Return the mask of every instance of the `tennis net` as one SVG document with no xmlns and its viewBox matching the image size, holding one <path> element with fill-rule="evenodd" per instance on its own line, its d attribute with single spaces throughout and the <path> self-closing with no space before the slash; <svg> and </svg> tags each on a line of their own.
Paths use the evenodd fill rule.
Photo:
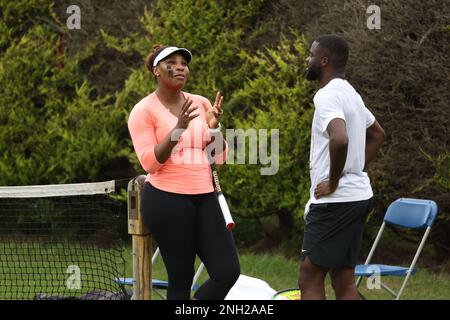
<svg viewBox="0 0 450 320">
<path fill-rule="evenodd" d="M 94 300 L 119 299 L 127 299 L 128 296 L 123 286 L 114 281 L 125 274 L 124 243 L 121 237 L 121 231 L 126 224 L 126 204 L 115 199 L 116 181 L 94 183 L 28 186 L 0 187 L 0 299 L 90 299 Z"/>
</svg>

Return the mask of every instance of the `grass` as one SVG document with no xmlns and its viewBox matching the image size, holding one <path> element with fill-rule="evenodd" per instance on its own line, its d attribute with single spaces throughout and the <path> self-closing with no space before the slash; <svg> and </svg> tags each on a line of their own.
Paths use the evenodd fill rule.
<svg viewBox="0 0 450 320">
<path fill-rule="evenodd" d="M 114 291 L 120 288 L 113 280 L 117 273 L 121 271 L 120 266 L 123 262 L 120 248 L 105 249 L 91 245 L 87 246 L 77 243 L 59 242 L 46 244 L 37 241 L 19 242 L 9 241 L 11 242 L 0 242 L 0 299 L 33 299 L 37 294 L 50 295 L 59 295 L 80 297 L 94 290 Z"/>
<path fill-rule="evenodd" d="M 14 296 L 20 299 L 33 297 L 34 293 L 47 292 L 52 288 L 52 293 L 63 293 L 77 296 L 90 290 L 89 284 L 99 283 L 100 279 L 89 278 L 88 283 L 83 282 L 83 287 L 81 291 L 67 291 L 66 282 L 69 275 L 66 269 L 68 264 L 78 264 L 82 270 L 92 270 L 108 279 L 115 277 L 113 273 L 99 271 L 106 266 L 100 267 L 102 256 L 116 256 L 112 251 L 99 249 L 93 253 L 82 247 L 73 248 L 74 252 L 66 248 L 37 245 L 29 246 L 16 244 L 7 248 L 3 246 L 3 259 L 0 265 L 2 272 L 0 276 L 0 299 L 8 298 L 8 287 L 22 286 L 26 287 L 23 293 Z M 240 254 L 241 274 L 260 279 L 268 283 L 270 287 L 277 291 L 297 286 L 298 268 L 298 261 L 294 259 L 288 259 L 281 255 L 259 254 L 245 252 Z M 422 266 L 419 258 L 418 272 L 410 278 L 402 299 L 409 300 L 437 300 L 450 299 L 450 274 L 444 270 L 439 273 L 432 273 Z M 364 278 L 360 288 L 361 293 L 369 300 L 383 300 L 392 298 L 387 292 L 381 289 L 368 290 L 366 281 Z M 131 248 L 127 246 L 118 251 L 118 255 L 122 254 L 125 261 L 125 276 L 132 277 L 132 261 Z M 152 274 L 153 279 L 167 280 L 166 270 L 161 257 L 158 257 L 153 267 Z M 395 290 L 400 288 L 402 278 L 394 277 L 383 277 L 383 282 Z M 326 293 L 328 299 L 335 299 L 329 277 L 326 281 Z M 207 278 L 207 271 L 205 269 L 197 283 L 202 284 Z M 11 280 L 7 274 L 14 274 L 20 272 L 24 273 Z M 108 270 L 114 267 L 114 259 L 108 263 Z M 105 289 L 112 285 L 105 282 Z M 196 267 L 201 263 L 197 258 Z M 155 293 L 152 298 L 159 299 Z M 122 272 L 123 268 L 119 267 L 118 271 Z M 25 253 L 17 256 L 18 252 Z M 80 253 L 84 251 L 84 256 Z M 71 256 L 75 259 L 67 258 Z"/>
<path fill-rule="evenodd" d="M 416 275 L 412 276 L 407 283 L 404 293 L 401 298 L 403 300 L 446 300 L 450 299 L 450 276 L 443 274 L 432 274 L 425 270 L 419 270 Z M 368 299 L 384 300 L 388 299 L 392 299 L 392 296 L 384 290 L 380 289 L 367 289 L 366 282 L 362 282 L 360 292 Z M 398 277 L 391 277 L 387 278 L 385 277 L 381 280 L 396 291 L 400 289 L 403 279 Z"/>
<path fill-rule="evenodd" d="M 274 290 L 278 291 L 283 289 L 297 287 L 298 267 L 298 261 L 294 259 L 287 259 L 280 255 L 259 254 L 245 253 L 240 255 L 241 273 L 242 274 L 263 280 L 269 284 Z M 401 300 L 445 300 L 450 299 L 450 275 L 443 272 L 438 274 L 432 273 L 421 267 L 419 262 L 418 268 L 418 272 L 410 278 Z M 368 300 L 381 300 L 392 299 L 391 295 L 383 289 L 367 289 L 367 279 L 363 279 L 360 286 L 360 291 Z M 161 257 L 158 258 L 153 266 L 152 277 L 155 279 L 167 280 L 167 275 Z M 395 277 L 383 277 L 382 281 L 397 292 L 401 285 L 403 278 Z M 335 298 L 328 275 L 325 283 L 327 299 L 334 300 Z M 126 252 L 128 264 L 127 271 L 129 277 L 132 273 L 131 258 L 131 249 Z M 207 273 L 205 269 L 198 283 L 200 284 L 207 279 Z M 159 298 L 155 295 L 153 295 L 154 300 Z M 198 259 L 195 266 L 199 265 Z"/>
</svg>

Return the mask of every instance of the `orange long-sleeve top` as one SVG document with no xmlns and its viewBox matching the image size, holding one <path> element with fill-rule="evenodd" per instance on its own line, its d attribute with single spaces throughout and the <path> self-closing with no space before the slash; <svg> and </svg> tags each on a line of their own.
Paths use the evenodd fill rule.
<svg viewBox="0 0 450 320">
<path fill-rule="evenodd" d="M 209 131 L 204 113 L 212 107 L 210 101 L 204 97 L 183 92 L 185 97 L 193 101 L 192 106 L 200 107 L 192 113 L 200 115 L 192 120 L 187 128 L 182 134 L 167 161 L 160 163 L 155 156 L 155 146 L 165 138 L 177 124 L 178 118 L 173 114 L 162 104 L 157 95 L 153 92 L 136 104 L 129 115 L 128 126 L 135 151 L 142 167 L 148 173 L 145 179 L 157 188 L 164 191 L 182 194 L 195 194 L 208 193 L 214 191 L 211 174 L 211 170 L 205 149 L 212 137 Z M 228 146 L 225 141 L 226 149 L 215 153 L 214 159 L 217 164 L 224 164 L 228 154 Z"/>
</svg>

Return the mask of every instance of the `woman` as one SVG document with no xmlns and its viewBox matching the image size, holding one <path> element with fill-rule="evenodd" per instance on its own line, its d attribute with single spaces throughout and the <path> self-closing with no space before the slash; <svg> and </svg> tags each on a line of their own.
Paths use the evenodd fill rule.
<svg viewBox="0 0 450 320">
<path fill-rule="evenodd" d="M 188 65 L 192 57 L 187 49 L 175 47 L 155 46 L 146 60 L 146 66 L 157 81 L 157 89 L 135 105 L 129 117 L 128 126 L 136 153 L 141 164 L 148 174 L 144 186 L 141 206 L 144 223 L 148 226 L 158 245 L 167 270 L 169 283 L 167 295 L 167 299 L 190 299 L 190 289 L 195 271 L 194 266 L 196 254 L 203 261 L 210 277 L 195 293 L 194 299 L 224 299 L 240 274 L 239 262 L 232 234 L 226 227 L 214 190 L 207 152 L 211 152 L 216 163 L 223 163 L 227 155 L 227 145 L 220 131 L 220 117 L 222 113 L 223 98 L 218 91 L 213 107 L 207 98 L 182 91 L 189 75 Z"/>
</svg>

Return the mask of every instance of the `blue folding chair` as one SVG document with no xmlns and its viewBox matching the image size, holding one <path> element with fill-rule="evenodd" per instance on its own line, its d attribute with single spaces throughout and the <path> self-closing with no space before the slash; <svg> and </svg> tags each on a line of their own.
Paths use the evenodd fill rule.
<svg viewBox="0 0 450 320">
<path fill-rule="evenodd" d="M 358 288 L 363 277 L 370 277 L 374 275 L 381 276 L 395 276 L 404 277 L 400 290 L 396 292 L 381 281 L 380 286 L 394 296 L 396 300 L 399 300 L 411 275 L 416 273 L 415 266 L 421 252 L 437 215 L 438 209 L 437 204 L 431 200 L 400 198 L 393 202 L 388 208 L 381 226 L 364 265 L 357 265 L 355 268 L 355 276 L 358 277 L 356 283 Z M 383 232 L 385 228 L 386 224 L 409 229 L 421 229 L 426 228 L 417 250 L 409 267 L 396 266 L 379 264 L 371 264 L 371 260 Z"/>
</svg>

